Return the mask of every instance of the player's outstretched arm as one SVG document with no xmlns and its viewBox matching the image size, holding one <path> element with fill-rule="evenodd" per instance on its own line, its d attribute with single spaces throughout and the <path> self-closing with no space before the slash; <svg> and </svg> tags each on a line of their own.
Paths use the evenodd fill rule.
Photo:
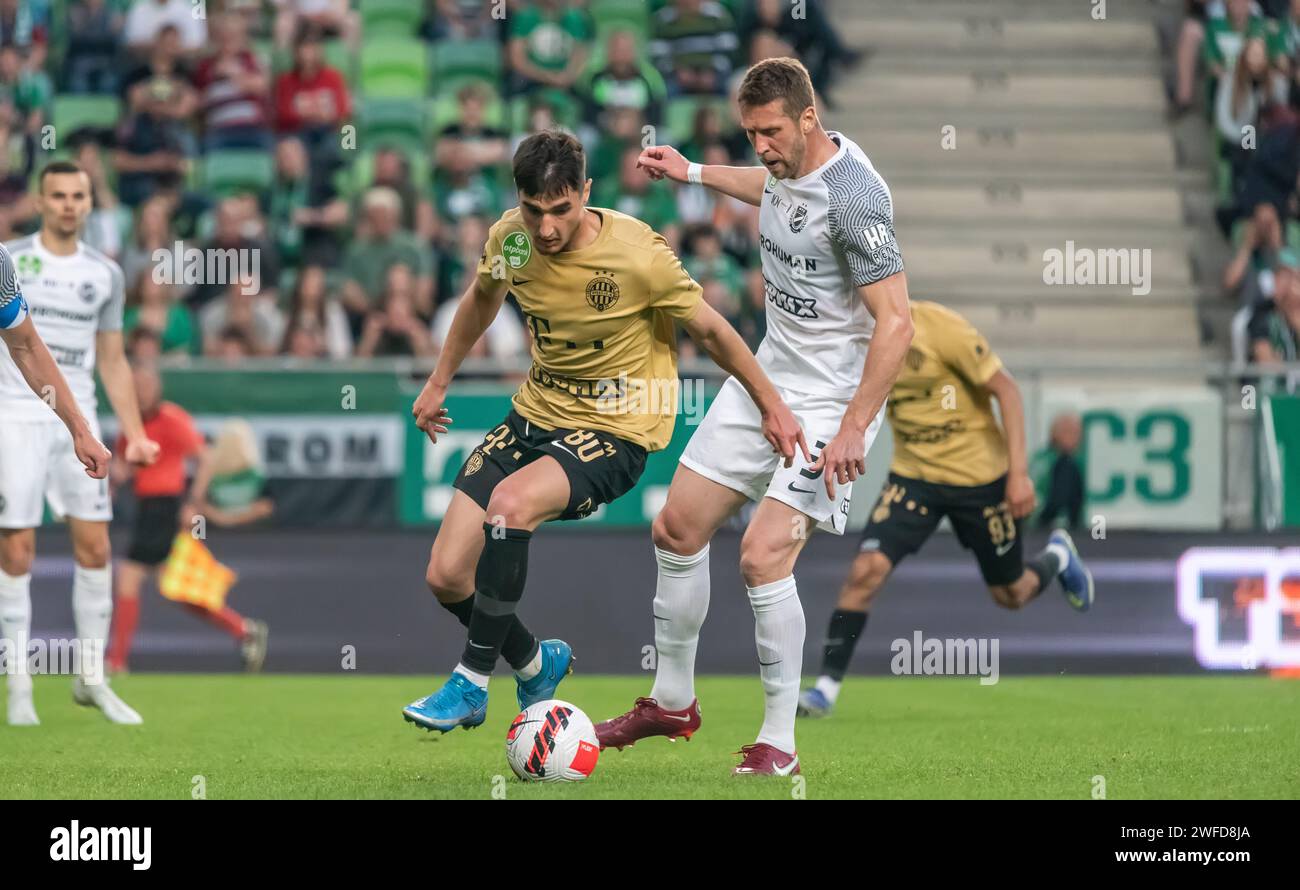
<svg viewBox="0 0 1300 890">
<path fill-rule="evenodd" d="M 797 446 L 807 461 L 811 459 L 803 433 L 793 413 L 782 399 L 741 337 L 719 313 L 706 303 L 701 303 L 698 311 L 682 325 L 695 342 L 721 368 L 736 378 L 750 395 L 762 416 L 764 437 L 785 460 L 785 467 L 791 467 Z"/>
<path fill-rule="evenodd" d="M 754 206 L 761 204 L 765 182 L 768 174 L 764 166 L 736 167 L 716 165 L 700 165 L 700 183 L 707 187 L 723 193 Z M 646 171 L 647 175 L 656 180 L 667 178 L 677 182 L 687 182 L 691 163 L 671 146 L 652 146 L 643 150 L 638 159 L 638 166 Z"/>
<path fill-rule="evenodd" d="M 109 450 L 94 437 L 88 422 L 79 409 L 65 379 L 48 349 L 39 336 L 29 316 L 14 328 L 0 328 L 0 335 L 16 365 L 32 390 L 48 402 L 72 435 L 75 453 L 92 478 L 102 479 L 107 475 L 111 456 Z"/>
<path fill-rule="evenodd" d="M 1020 519 L 1028 516 L 1036 505 L 1036 493 L 1029 475 L 1026 442 L 1023 398 L 1017 383 L 1013 377 L 1003 369 L 996 372 L 984 385 L 984 390 L 998 401 L 1004 437 L 1008 449 L 1009 467 L 1006 489 L 1006 499 L 1013 518 Z"/>
<path fill-rule="evenodd" d="M 849 484 L 865 472 L 865 432 L 880 410 L 900 372 L 912 339 L 913 331 L 905 273 L 900 271 L 869 285 L 858 286 L 857 291 L 876 321 L 860 382 L 846 410 L 838 433 L 821 452 L 812 471 L 825 470 L 823 478 L 829 495 L 834 499 L 834 484 Z"/>
<path fill-rule="evenodd" d="M 136 394 L 131 368 L 125 353 L 121 329 L 106 329 L 96 333 L 96 364 L 106 394 L 121 427 L 121 434 L 126 441 L 125 458 L 134 465 L 146 466 L 156 462 L 161 447 L 146 436 Z"/>
<path fill-rule="evenodd" d="M 507 288 L 505 281 L 479 275 L 475 278 L 458 306 L 435 367 L 414 404 L 412 411 L 417 427 L 428 435 L 431 441 L 436 443 L 438 434 L 447 432 L 447 426 L 452 422 L 444 405 L 446 394 L 451 381 L 467 355 L 492 323 L 502 306 Z"/>
</svg>

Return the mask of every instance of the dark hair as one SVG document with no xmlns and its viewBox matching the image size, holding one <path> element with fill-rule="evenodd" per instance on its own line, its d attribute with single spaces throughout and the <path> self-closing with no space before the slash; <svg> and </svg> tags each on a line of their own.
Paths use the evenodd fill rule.
<svg viewBox="0 0 1300 890">
<path fill-rule="evenodd" d="M 783 109 L 790 118 L 797 120 L 807 108 L 814 105 L 814 93 L 808 71 L 799 60 L 788 57 L 776 57 L 763 60 L 751 67 L 742 80 L 738 95 L 738 104 L 743 107 L 757 107 L 780 99 L 783 103 Z"/>
<path fill-rule="evenodd" d="M 135 354 L 143 341 L 150 341 L 156 343 L 161 350 L 162 342 L 161 334 L 152 328 L 139 324 L 128 333 L 125 343 L 127 355 L 132 357 L 133 364 L 137 361 Z"/>
<path fill-rule="evenodd" d="M 66 160 L 56 160 L 48 163 L 41 169 L 38 180 L 38 187 L 43 188 L 44 179 L 49 175 L 62 174 L 81 174 L 85 173 L 84 169 L 78 164 L 72 161 Z"/>
<path fill-rule="evenodd" d="M 516 187 L 520 193 L 536 197 L 556 197 L 570 189 L 581 192 L 586 179 L 586 160 L 583 145 L 573 136 L 558 130 L 547 130 L 528 137 L 520 145 L 513 158 L 513 176 Z"/>
</svg>

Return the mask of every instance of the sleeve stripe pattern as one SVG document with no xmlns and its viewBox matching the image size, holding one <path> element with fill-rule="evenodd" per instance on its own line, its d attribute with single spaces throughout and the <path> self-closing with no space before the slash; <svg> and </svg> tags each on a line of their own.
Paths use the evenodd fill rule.
<svg viewBox="0 0 1300 890">
<path fill-rule="evenodd" d="M 18 287 L 16 271 L 12 258 L 8 251 L 0 245 L 0 328 L 7 329 L 15 327 L 23 321 L 27 314 L 27 308 Z"/>
<path fill-rule="evenodd" d="M 825 171 L 823 178 L 828 194 L 828 222 L 832 239 L 843 247 L 852 273 L 854 286 L 869 285 L 903 271 L 903 260 L 895 238 L 891 196 L 879 175 L 851 155 L 846 155 Z"/>
</svg>

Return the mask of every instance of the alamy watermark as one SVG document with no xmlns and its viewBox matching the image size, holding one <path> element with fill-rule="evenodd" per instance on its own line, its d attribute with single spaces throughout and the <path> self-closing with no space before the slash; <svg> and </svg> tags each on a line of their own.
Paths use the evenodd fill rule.
<svg viewBox="0 0 1300 890">
<path fill-rule="evenodd" d="M 891 643 L 891 672 L 895 675 L 909 675 L 980 676 L 980 685 L 995 685 L 999 678 L 999 640 L 995 638 L 925 638 L 921 631 L 916 630 L 911 639 L 899 638 Z"/>
<path fill-rule="evenodd" d="M 1147 296 L 1151 290 L 1152 264 L 1152 250 L 1148 248 L 1096 248 L 1076 247 L 1074 240 L 1066 240 L 1065 249 L 1050 248 L 1043 252 L 1043 283 L 1049 285 L 1129 285 L 1133 296 Z"/>
<path fill-rule="evenodd" d="M 9 638 L 0 638 L 0 675 L 9 676 L 26 675 L 78 675 L 86 683 L 91 685 L 102 683 L 104 676 L 104 641 L 100 639 L 33 639 L 24 644 Z"/>
<path fill-rule="evenodd" d="M 676 378 L 630 378 L 624 371 L 616 378 L 602 378 L 596 382 L 596 408 L 602 414 L 648 414 L 666 416 L 681 414 L 688 425 L 697 425 L 703 417 L 706 397 L 703 379 L 691 378 L 683 380 Z"/>
<path fill-rule="evenodd" d="M 154 250 L 151 257 L 154 263 L 152 278 L 155 284 L 171 285 L 180 284 L 193 285 L 197 284 L 238 285 L 245 296 L 258 294 L 261 289 L 260 266 L 260 248 L 186 248 L 181 240 L 176 240 L 172 248 L 161 247 Z"/>
</svg>

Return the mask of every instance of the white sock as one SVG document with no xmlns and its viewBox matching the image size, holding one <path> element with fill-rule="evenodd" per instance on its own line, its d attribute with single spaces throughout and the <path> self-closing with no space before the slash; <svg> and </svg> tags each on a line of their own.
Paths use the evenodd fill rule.
<svg viewBox="0 0 1300 890">
<path fill-rule="evenodd" d="M 458 663 L 454 672 L 460 674 L 480 688 L 487 690 L 490 675 L 480 673 L 468 668 L 462 663 Z"/>
<path fill-rule="evenodd" d="M 542 653 L 541 646 L 538 645 L 536 652 L 528 664 L 515 671 L 518 676 L 525 681 L 530 680 L 539 674 L 542 667 Z"/>
<path fill-rule="evenodd" d="M 694 687 L 694 667 L 700 629 L 706 616 L 710 597 L 709 546 L 692 555 L 682 556 L 655 547 L 658 575 L 653 607 L 655 619 L 656 673 L 651 695 L 665 710 L 679 710 L 689 707 L 696 697 Z"/>
<path fill-rule="evenodd" d="M 28 650 L 31 628 L 30 573 L 13 577 L 0 569 L 0 635 L 11 647 L 7 653 L 11 671 L 7 677 L 7 685 L 10 692 L 29 692 L 32 684 L 31 677 L 26 671 Z"/>
<path fill-rule="evenodd" d="M 815 684 L 815 688 L 822 693 L 831 704 L 835 703 L 842 685 L 842 681 L 837 681 L 830 677 L 824 675 L 819 677 Z"/>
<path fill-rule="evenodd" d="M 1052 554 L 1058 558 L 1059 562 L 1059 571 L 1063 571 L 1066 566 L 1069 562 L 1071 554 L 1068 548 L 1063 543 L 1055 542 L 1050 544 L 1045 548 L 1047 552 Z"/>
<path fill-rule="evenodd" d="M 756 742 L 769 744 L 786 753 L 795 753 L 794 732 L 802 664 L 802 654 L 805 637 L 805 618 L 793 575 L 784 579 L 748 589 L 748 594 L 755 616 L 755 637 L 760 666 L 760 674 L 765 694 L 765 718 Z"/>
<path fill-rule="evenodd" d="M 110 627 L 112 610 L 112 565 L 99 568 L 88 568 L 78 565 L 74 569 L 72 601 L 76 634 L 83 645 L 80 675 L 86 682 L 101 683 L 103 675 L 102 662 Z M 88 645 L 93 651 L 85 651 Z"/>
</svg>

